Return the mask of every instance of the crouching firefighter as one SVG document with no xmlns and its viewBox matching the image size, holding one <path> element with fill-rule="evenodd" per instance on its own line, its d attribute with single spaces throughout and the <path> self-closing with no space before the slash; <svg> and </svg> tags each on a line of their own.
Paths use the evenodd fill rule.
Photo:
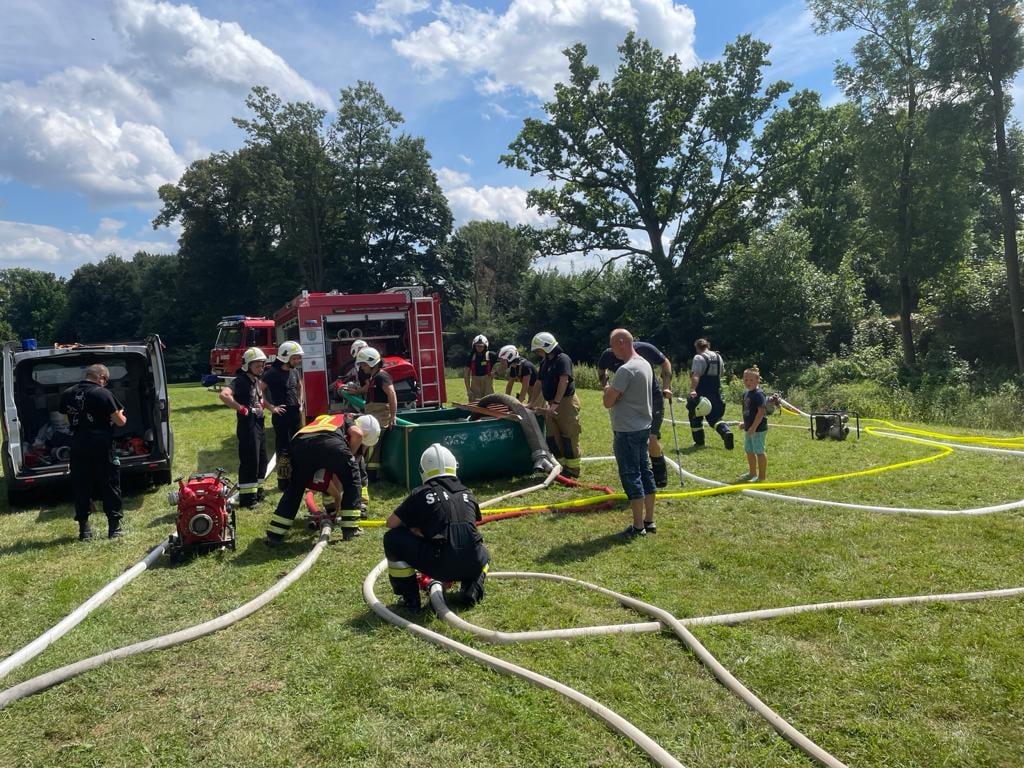
<svg viewBox="0 0 1024 768">
<path fill-rule="evenodd" d="M 472 492 L 456 476 L 457 462 L 450 450 L 436 443 L 428 447 L 421 456 L 420 465 L 423 484 L 413 490 L 386 521 L 387 529 L 383 541 L 391 586 L 399 598 L 399 605 L 412 610 L 421 609 L 421 599 L 416 577 L 417 570 L 437 581 L 461 581 L 461 595 L 465 604 L 473 605 L 483 599 L 485 582 L 490 556 L 476 525 L 481 519 L 480 508 Z"/>
<path fill-rule="evenodd" d="M 373 416 L 348 414 L 321 415 L 295 433 L 290 445 L 292 472 L 291 479 L 279 502 L 267 528 L 266 543 L 270 546 L 278 545 L 292 526 L 307 488 L 325 491 L 333 497 L 337 519 L 344 540 L 349 540 L 361 534 L 360 523 L 360 476 L 356 455 L 375 446 L 380 434 L 380 425 Z"/>
<path fill-rule="evenodd" d="M 721 393 L 721 377 L 724 370 L 724 360 L 720 354 L 711 350 L 709 341 L 702 338 L 695 342 L 696 354 L 693 359 L 690 372 L 691 388 L 686 404 L 693 439 L 696 446 L 705 446 L 703 419 L 712 426 L 722 439 L 727 450 L 732 450 L 734 446 L 734 437 L 726 423 L 721 420 L 726 408 Z"/>
<path fill-rule="evenodd" d="M 251 347 L 244 352 L 241 366 L 234 380 L 221 390 L 219 397 L 227 405 L 236 411 L 236 435 L 238 442 L 239 468 L 238 474 L 239 488 L 239 506 L 244 507 L 255 507 L 263 498 L 262 484 L 268 465 L 264 429 L 263 384 L 261 378 L 267 357 L 259 347 Z"/>
</svg>

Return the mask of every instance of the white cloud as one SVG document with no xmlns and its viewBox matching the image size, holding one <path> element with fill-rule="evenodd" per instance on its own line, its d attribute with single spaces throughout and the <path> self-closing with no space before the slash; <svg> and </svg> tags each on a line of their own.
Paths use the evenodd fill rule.
<svg viewBox="0 0 1024 768">
<path fill-rule="evenodd" d="M 330 96 L 304 79 L 277 54 L 244 31 L 240 25 L 203 17 L 194 7 L 150 0 L 115 0 L 113 7 L 114 26 L 125 39 L 131 55 L 131 62 L 139 77 L 156 86 L 173 90 L 208 84 L 245 93 L 255 84 L 265 85 L 284 99 L 309 100 L 321 105 L 331 105 Z"/>
<path fill-rule="evenodd" d="M 469 166 L 473 166 L 474 162 L 472 158 L 464 154 L 460 153 L 457 156 L 462 162 Z"/>
<path fill-rule="evenodd" d="M 457 226 L 475 220 L 489 220 L 502 221 L 514 226 L 520 224 L 535 226 L 549 226 L 552 222 L 527 206 L 526 198 L 527 190 L 516 186 L 506 186 L 498 187 L 487 185 L 478 188 L 467 185 L 463 185 L 445 191 Z"/>
<path fill-rule="evenodd" d="M 132 258 L 137 251 L 144 250 L 151 253 L 172 253 L 177 251 L 176 243 L 165 241 L 148 241 L 139 239 L 125 238 L 118 236 L 124 223 L 110 219 L 102 219 L 94 235 L 70 232 L 55 227 L 0 220 L 0 266 L 7 267 L 20 266 L 51 271 L 61 276 L 68 276 L 81 264 L 102 260 L 111 252 L 127 260 Z"/>
<path fill-rule="evenodd" d="M 449 189 L 466 185 L 471 178 L 468 174 L 445 167 L 442 167 L 435 172 L 439 184 L 443 190 Z"/>
<path fill-rule="evenodd" d="M 691 9 L 668 0 L 512 0 L 503 14 L 442 0 L 436 11 L 437 19 L 392 42 L 396 51 L 431 78 L 439 78 L 451 69 L 477 77 L 477 89 L 494 95 L 514 88 L 541 98 L 550 97 L 555 82 L 565 79 L 567 70 L 563 49 L 579 41 L 587 44 L 592 60 L 607 74 L 619 59 L 616 47 L 632 29 L 668 54 L 677 53 L 685 67 L 697 62 L 693 49 L 695 19 Z"/>
<path fill-rule="evenodd" d="M 373 35 L 384 33 L 400 34 L 406 31 L 406 17 L 413 15 L 429 8 L 430 4 L 427 0 L 377 0 L 372 11 L 368 13 L 356 12 L 355 20 Z"/>
<path fill-rule="evenodd" d="M 151 201 L 158 185 L 178 179 L 185 165 L 159 126 L 138 120 L 158 120 L 160 109 L 145 91 L 108 67 L 92 71 L 73 67 L 44 78 L 36 87 L 19 82 L 0 83 L 0 173 L 32 185 L 59 189 L 69 187 L 96 200 Z"/>
</svg>

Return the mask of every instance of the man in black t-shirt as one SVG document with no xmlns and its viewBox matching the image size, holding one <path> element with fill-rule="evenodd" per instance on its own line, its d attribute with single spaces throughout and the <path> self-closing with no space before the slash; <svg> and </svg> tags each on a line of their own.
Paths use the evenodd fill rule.
<svg viewBox="0 0 1024 768">
<path fill-rule="evenodd" d="M 507 367 L 507 375 L 506 394 L 511 396 L 516 382 L 520 383 L 520 390 L 516 397 L 520 402 L 528 402 L 534 387 L 538 379 L 538 374 L 534 365 L 524 357 L 519 354 L 517 348 L 513 345 L 506 345 L 498 352 L 499 360 L 504 362 Z"/>
<path fill-rule="evenodd" d="M 633 345 L 636 352 L 650 364 L 655 374 L 652 384 L 652 418 L 651 433 L 648 444 L 648 450 L 657 487 L 666 487 L 668 482 L 667 467 L 660 440 L 665 408 L 665 397 L 672 397 L 672 364 L 655 345 L 637 340 Z M 598 360 L 598 374 L 602 390 L 608 381 L 608 374 L 617 371 L 623 362 L 615 356 L 611 348 L 607 348 Z M 660 385 L 657 377 L 660 370 Z"/>
<path fill-rule="evenodd" d="M 538 408 L 541 398 L 548 404 L 545 413 L 545 428 L 548 446 L 552 454 L 562 466 L 566 477 L 579 478 L 581 470 L 581 457 L 579 441 L 581 427 L 579 419 L 580 403 L 575 391 L 572 362 L 551 333 L 543 332 L 534 335 L 530 348 L 542 357 L 538 373 L 540 386 L 531 399 L 530 407 Z"/>
<path fill-rule="evenodd" d="M 436 442 L 428 447 L 421 456 L 420 465 L 423 484 L 415 488 L 387 520 L 383 543 L 388 565 L 389 580 L 401 607 L 419 611 L 421 605 L 416 570 L 436 580 L 461 581 L 461 595 L 465 603 L 473 605 L 483 599 L 485 582 L 490 556 L 476 525 L 481 519 L 480 507 L 472 493 L 457 477 L 457 462 L 451 451 Z"/>
<path fill-rule="evenodd" d="M 396 422 L 398 403 L 392 377 L 383 368 L 383 359 L 379 351 L 371 347 L 365 347 L 358 352 L 356 359 L 360 374 L 366 376 L 364 413 L 375 417 L 380 424 L 382 431 L 386 434 Z M 366 466 L 370 480 L 376 480 L 381 471 L 381 452 L 383 440 L 383 435 L 382 440 L 367 457 Z"/>
<path fill-rule="evenodd" d="M 120 462 L 113 450 L 113 428 L 124 426 L 127 420 L 123 407 L 105 386 L 111 377 L 107 366 L 95 364 L 86 368 L 83 380 L 63 392 L 59 407 L 60 412 L 67 415 L 72 432 L 70 471 L 75 507 L 75 518 L 79 525 L 79 540 L 90 540 L 93 536 L 89 523 L 89 517 L 93 492 L 98 487 L 102 488 L 103 508 L 108 520 L 108 538 L 116 538 L 123 535 L 121 521 L 123 516 L 120 486 Z"/>
</svg>

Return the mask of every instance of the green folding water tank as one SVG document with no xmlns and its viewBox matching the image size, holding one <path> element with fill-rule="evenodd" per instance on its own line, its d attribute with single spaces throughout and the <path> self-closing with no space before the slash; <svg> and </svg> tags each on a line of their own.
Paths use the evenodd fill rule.
<svg viewBox="0 0 1024 768">
<path fill-rule="evenodd" d="M 459 463 L 459 476 L 464 482 L 529 474 L 533 467 L 530 448 L 519 423 L 504 419 L 487 418 L 467 420 L 467 412 L 454 408 L 402 410 L 398 415 L 398 424 L 386 435 L 382 450 L 382 466 L 386 479 L 410 489 L 420 484 L 419 460 L 424 450 L 434 443 L 439 443 L 452 451 Z M 543 434 L 544 420 L 537 418 Z"/>
</svg>

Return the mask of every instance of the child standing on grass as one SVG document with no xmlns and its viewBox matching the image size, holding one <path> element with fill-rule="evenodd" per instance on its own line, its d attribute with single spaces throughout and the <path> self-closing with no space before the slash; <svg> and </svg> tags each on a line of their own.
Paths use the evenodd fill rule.
<svg viewBox="0 0 1024 768">
<path fill-rule="evenodd" d="M 766 407 L 768 398 L 760 388 L 761 379 L 758 367 L 754 365 L 743 372 L 743 382 L 746 389 L 743 398 L 743 412 L 744 446 L 748 463 L 749 473 L 741 478 L 740 482 L 765 482 L 767 460 L 765 446 L 768 427 Z"/>
</svg>

